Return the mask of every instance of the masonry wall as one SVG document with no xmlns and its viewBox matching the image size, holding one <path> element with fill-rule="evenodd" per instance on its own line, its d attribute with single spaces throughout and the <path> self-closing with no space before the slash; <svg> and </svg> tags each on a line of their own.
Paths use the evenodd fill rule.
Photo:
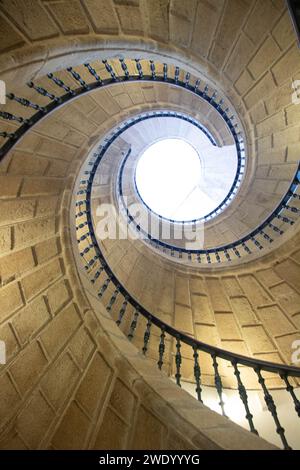
<svg viewBox="0 0 300 470">
<path fill-rule="evenodd" d="M 1 212 L 0 218 L 1 288 L 0 338 L 6 341 L 8 362 L 0 371 L 0 448 L 200 448 L 268 448 L 267 444 L 206 409 L 176 388 L 142 359 L 105 314 L 93 311 L 83 292 L 75 270 L 70 241 L 69 206 L 77 165 L 94 143 L 99 124 L 116 113 L 111 95 L 102 110 L 89 108 L 90 100 L 85 101 L 86 108 L 71 105 L 76 112 L 65 116 L 63 109 L 55 114 L 51 124 L 41 123 L 37 132 L 29 133 L 1 164 L 0 186 Z M 171 2 L 155 0 L 151 3 L 142 1 L 41 1 L 3 0 L 0 7 L 1 78 L 10 83 L 13 91 L 22 89 L 26 81 L 67 65 L 76 65 L 90 58 L 97 58 L 101 48 L 111 47 L 110 51 L 148 50 L 158 55 L 163 49 L 169 57 L 198 68 L 221 84 L 239 110 L 255 143 L 251 146 L 253 158 L 257 150 L 259 185 L 276 192 L 282 189 L 264 180 L 281 174 L 281 165 L 298 160 L 299 140 L 299 109 L 290 103 L 291 79 L 297 79 L 299 71 L 299 54 L 283 1 Z M 286 301 L 286 290 L 298 302 L 299 254 L 295 252 L 265 272 L 254 272 L 205 279 L 205 285 L 179 274 L 174 280 L 178 294 L 175 308 L 184 310 L 189 325 L 196 329 L 199 301 L 203 301 L 209 319 L 198 323 L 209 331 L 206 340 L 217 331 L 218 339 L 224 346 L 247 348 L 254 354 L 287 360 L 287 347 L 296 330 L 299 311 Z M 236 327 L 236 337 L 228 336 L 224 322 L 224 314 Z M 271 312 L 282 323 L 283 337 L 269 320 Z M 126 94 L 119 101 L 117 112 L 127 107 Z M 236 311 L 248 312 L 243 319 L 237 318 Z M 252 340 L 254 336 L 262 339 L 257 348 Z M 265 155 L 272 155 L 274 161 L 265 163 Z M 130 284 L 134 284 L 135 268 L 130 275 Z M 228 295 L 219 295 L 223 285 Z M 177 316 L 164 307 L 163 313 Z M 156 286 L 149 288 L 149 293 L 156 292 Z M 266 17 L 271 28 L 266 32 Z M 240 49 L 245 62 L 240 61 Z M 239 303 L 248 306 L 241 310 Z"/>
</svg>

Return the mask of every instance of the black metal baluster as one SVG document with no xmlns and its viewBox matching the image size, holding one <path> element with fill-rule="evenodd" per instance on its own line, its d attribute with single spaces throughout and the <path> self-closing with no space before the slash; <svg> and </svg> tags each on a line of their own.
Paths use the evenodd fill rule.
<svg viewBox="0 0 300 470">
<path fill-rule="evenodd" d="M 107 278 L 101 288 L 99 292 L 98 293 L 98 297 L 101 298 L 106 290 L 108 286 L 111 281 L 111 278 Z"/>
<path fill-rule="evenodd" d="M 285 223 L 289 224 L 290 225 L 294 225 L 295 222 L 291 219 L 285 216 L 283 216 L 279 214 L 277 214 L 276 217 L 280 220 L 281 220 Z"/>
<path fill-rule="evenodd" d="M 163 327 L 162 326 L 161 331 L 159 347 L 159 353 L 158 366 L 159 370 L 161 370 L 163 365 L 163 360 L 165 349 L 165 331 Z"/>
<path fill-rule="evenodd" d="M 199 363 L 199 356 L 198 352 L 197 345 L 194 345 L 193 348 L 194 354 L 193 352 L 194 362 L 194 374 L 196 385 L 196 391 L 198 400 L 202 403 L 203 403 L 203 401 L 201 395 L 202 391 L 201 384 L 201 371 Z"/>
<path fill-rule="evenodd" d="M 51 73 L 49 73 L 48 72 L 47 77 L 51 80 L 58 86 L 68 93 L 72 95 L 75 95 L 75 91 L 73 90 L 68 86 L 61 80 L 56 77 Z"/>
<path fill-rule="evenodd" d="M 204 98 L 207 97 L 207 93 L 209 88 L 208 85 L 206 85 L 203 91 L 203 96 Z"/>
<path fill-rule="evenodd" d="M 94 248 L 94 245 L 93 244 L 89 244 L 88 246 L 84 248 L 85 249 L 80 252 L 80 256 L 82 257 L 86 254 L 93 248 Z"/>
<path fill-rule="evenodd" d="M 117 288 L 113 293 L 113 294 L 109 302 L 109 303 L 106 308 L 107 311 L 110 312 L 116 300 L 119 293 L 119 291 Z"/>
<path fill-rule="evenodd" d="M 276 405 L 275 404 L 272 396 L 268 390 L 265 383 L 265 379 L 263 377 L 261 373 L 261 368 L 257 367 L 254 369 L 258 377 L 258 381 L 260 384 L 262 388 L 266 405 L 272 416 L 276 426 L 276 431 L 279 435 L 283 444 L 285 450 L 291 450 L 291 447 L 289 446 L 285 436 L 285 431 L 280 422 L 277 413 Z"/>
<path fill-rule="evenodd" d="M 99 258 L 99 255 L 95 255 L 85 266 L 85 269 L 88 270 L 90 269 L 88 268 L 91 268 Z"/>
<path fill-rule="evenodd" d="M 222 393 L 223 387 L 221 377 L 219 373 L 217 360 L 216 359 L 216 354 L 212 353 L 211 356 L 213 360 L 213 364 L 215 379 L 215 384 L 218 395 L 220 400 L 219 404 L 221 408 L 222 414 L 222 415 L 226 417 L 225 409 L 224 408 L 225 404 L 223 400 Z"/>
<path fill-rule="evenodd" d="M 220 263 L 221 261 L 218 251 L 216 251 L 215 254 L 217 262 Z"/>
<path fill-rule="evenodd" d="M 96 272 L 91 280 L 91 283 L 94 284 L 95 284 L 96 281 L 100 276 L 104 269 L 104 268 L 102 265 Z"/>
<path fill-rule="evenodd" d="M 6 95 L 8 99 L 9 99 L 16 102 L 25 107 L 28 107 L 38 111 L 40 111 L 44 113 L 46 112 L 46 109 L 34 103 L 33 103 L 27 99 L 15 96 L 13 93 L 10 93 Z"/>
<path fill-rule="evenodd" d="M 168 66 L 165 62 L 163 65 L 163 75 L 165 82 L 168 78 Z"/>
<path fill-rule="evenodd" d="M 231 261 L 231 259 L 230 255 L 226 249 L 224 251 L 225 256 L 228 261 Z"/>
<path fill-rule="evenodd" d="M 207 263 L 210 264 L 211 264 L 211 258 L 209 253 L 207 252 L 204 254 L 206 255 Z"/>
<path fill-rule="evenodd" d="M 147 322 L 146 329 L 144 335 L 144 345 L 142 349 L 143 354 L 146 355 L 146 353 L 148 349 L 148 345 L 150 338 L 151 332 L 151 328 L 152 324 L 151 317 L 149 317 Z"/>
<path fill-rule="evenodd" d="M 126 62 L 125 62 L 124 58 L 119 58 L 120 62 L 123 72 L 124 70 L 124 75 L 127 80 L 129 77 L 129 73 Z"/>
<path fill-rule="evenodd" d="M 200 79 L 197 79 L 195 83 L 194 90 L 196 93 L 198 91 L 201 81 Z"/>
<path fill-rule="evenodd" d="M 178 66 L 176 66 L 175 71 L 175 83 L 178 84 L 179 78 L 179 76 L 180 70 Z"/>
<path fill-rule="evenodd" d="M 139 316 L 139 312 L 137 309 L 134 314 L 133 319 L 131 323 L 128 335 L 128 339 L 131 341 L 133 339 L 134 335 L 136 329 Z"/>
<path fill-rule="evenodd" d="M 105 66 L 106 69 L 108 73 L 110 73 L 112 80 L 117 81 L 118 79 L 118 78 L 112 67 L 107 60 L 104 60 L 102 61 Z"/>
<path fill-rule="evenodd" d="M 153 60 L 150 60 L 150 68 L 153 81 L 154 80 L 156 79 L 156 73 L 155 64 Z"/>
<path fill-rule="evenodd" d="M 181 374 L 180 372 L 182 359 L 181 352 L 180 353 L 181 345 L 180 338 L 178 335 L 176 338 L 176 352 L 175 356 L 176 370 L 175 379 L 176 377 L 176 384 L 181 387 L 180 378 L 181 380 Z"/>
<path fill-rule="evenodd" d="M 241 256 L 239 252 L 235 246 L 233 246 L 232 249 L 235 254 L 239 259 Z"/>
<path fill-rule="evenodd" d="M 300 402 L 296 396 L 294 390 L 293 386 L 290 383 L 286 374 L 281 373 L 280 376 L 283 381 L 284 379 L 284 381 L 286 385 L 286 390 L 290 393 L 294 403 L 297 414 L 300 418 Z"/>
<path fill-rule="evenodd" d="M 143 79 L 143 72 L 142 67 L 140 63 L 140 59 L 135 59 L 137 71 L 138 71 L 139 77 L 141 79 Z"/>
<path fill-rule="evenodd" d="M 27 83 L 28 88 L 32 88 L 36 91 L 41 95 L 50 99 L 51 100 L 56 102 L 59 103 L 61 102 L 61 99 L 53 94 L 49 92 L 45 89 L 41 87 L 36 85 L 31 81 Z"/>
<path fill-rule="evenodd" d="M 85 63 L 84 65 L 88 70 L 89 72 L 95 79 L 99 84 L 100 85 L 104 84 L 103 83 L 101 78 L 96 71 L 89 63 Z"/>
<path fill-rule="evenodd" d="M 22 117 L 13 115 L 13 114 L 7 112 L 1 111 L 0 112 L 0 117 L 6 120 L 19 122 L 20 123 L 24 123 L 29 124 L 29 120 L 26 119 Z"/>
<path fill-rule="evenodd" d="M 268 224 L 268 225 L 275 233 L 279 233 L 279 235 L 283 235 L 284 233 L 284 231 L 280 229 L 276 226 L 271 223 Z"/>
<path fill-rule="evenodd" d="M 271 243 L 274 241 L 269 235 L 262 230 L 260 230 L 260 234 L 264 237 L 263 238 Z"/>
<path fill-rule="evenodd" d="M 15 137 L 13 133 L 9 133 L 4 131 L 0 131 L 0 137 L 9 138 L 13 138 Z"/>
<path fill-rule="evenodd" d="M 214 102 L 216 97 L 217 97 L 217 91 L 215 90 L 212 95 L 210 99 L 210 103 L 213 103 Z"/>
<path fill-rule="evenodd" d="M 188 87 L 189 86 L 190 78 L 191 75 L 188 71 L 185 76 L 185 87 Z"/>
<path fill-rule="evenodd" d="M 293 213 L 298 214 L 300 211 L 300 209 L 297 208 L 293 206 L 289 206 L 288 204 L 284 204 L 283 207 L 287 210 Z"/>
<path fill-rule="evenodd" d="M 260 241 L 256 240 L 252 235 L 251 240 L 254 244 L 256 246 L 260 249 L 259 250 L 263 249 L 263 246 L 258 242 Z"/>
<path fill-rule="evenodd" d="M 255 429 L 253 421 L 253 416 L 250 411 L 248 403 L 248 398 L 246 389 L 242 382 L 240 375 L 240 372 L 237 365 L 237 361 L 236 360 L 232 360 L 231 362 L 234 368 L 234 375 L 236 376 L 238 387 L 239 395 L 244 406 L 246 413 L 246 419 L 248 420 L 250 431 L 258 435 L 258 431 Z"/>
<path fill-rule="evenodd" d="M 251 250 L 249 248 L 245 243 L 246 242 L 242 242 L 242 246 L 247 254 L 251 254 Z"/>
<path fill-rule="evenodd" d="M 116 323 L 119 327 L 121 323 L 127 307 L 128 303 L 128 301 L 126 297 L 119 312 L 119 314 L 118 318 L 116 322 Z"/>
<path fill-rule="evenodd" d="M 67 70 L 72 76 L 83 88 L 87 89 L 88 87 L 86 83 L 81 77 L 79 73 L 75 71 L 72 67 L 68 67 Z"/>
</svg>

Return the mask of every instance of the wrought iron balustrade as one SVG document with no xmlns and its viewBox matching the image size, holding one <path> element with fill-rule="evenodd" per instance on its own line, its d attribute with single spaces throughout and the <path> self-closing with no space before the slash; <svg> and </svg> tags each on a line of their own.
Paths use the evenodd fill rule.
<svg viewBox="0 0 300 470">
<path fill-rule="evenodd" d="M 280 438 L 284 449 L 290 449 L 285 430 L 282 425 L 275 401 L 267 384 L 267 375 L 271 373 L 280 382 L 284 389 L 295 410 L 296 415 L 300 418 L 300 402 L 295 389 L 300 385 L 300 368 L 282 364 L 278 364 L 248 357 L 221 349 L 197 340 L 171 326 L 143 307 L 128 291 L 115 275 L 106 260 L 99 246 L 94 231 L 91 210 L 91 196 L 93 180 L 99 164 L 99 158 L 105 154 L 106 146 L 110 145 L 109 139 L 99 154 L 96 153 L 84 184 L 87 190 L 84 200 L 79 193 L 76 205 L 76 213 L 81 215 L 76 220 L 77 227 L 80 227 L 77 238 L 79 250 L 82 257 L 87 275 L 93 284 L 99 297 L 106 306 L 107 311 L 112 312 L 113 308 L 116 323 L 120 327 L 127 322 L 127 327 L 125 331 L 130 341 L 134 341 L 139 324 L 144 328 L 141 350 L 146 357 L 150 353 L 153 360 L 152 336 L 156 338 L 157 349 L 155 353 L 157 365 L 160 370 L 164 370 L 167 353 L 171 357 L 167 349 L 173 341 L 175 350 L 169 361 L 174 361 L 174 375 L 177 386 L 182 386 L 182 369 L 186 354 L 182 354 L 182 347 L 188 348 L 194 362 L 194 379 L 196 396 L 199 401 L 205 404 L 203 396 L 203 373 L 202 366 L 203 354 L 210 358 L 214 387 L 219 398 L 219 404 L 222 414 L 226 417 L 226 404 L 224 400 L 224 388 L 222 372 L 219 367 L 225 364 L 232 369 L 235 378 L 238 395 L 244 408 L 245 416 L 251 432 L 258 434 L 255 422 L 255 409 L 251 409 L 249 402 L 249 392 L 244 382 L 243 376 L 245 369 L 251 372 L 257 379 L 257 384 L 261 389 L 267 409 L 274 422 L 274 426 Z M 112 294 L 107 293 L 107 298 L 103 298 L 109 284 L 113 287 Z"/>
</svg>

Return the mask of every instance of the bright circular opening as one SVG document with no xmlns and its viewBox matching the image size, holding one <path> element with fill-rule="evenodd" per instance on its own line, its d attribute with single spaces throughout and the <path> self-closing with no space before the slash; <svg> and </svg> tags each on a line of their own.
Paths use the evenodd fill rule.
<svg viewBox="0 0 300 470">
<path fill-rule="evenodd" d="M 178 221 L 187 221 L 199 218 L 199 195 L 197 189 L 200 183 L 202 171 L 200 158 L 195 148 L 184 140 L 174 138 L 161 140 L 151 145 L 142 155 L 137 163 L 136 172 L 136 186 L 141 198 L 150 209 L 160 215 L 166 218 Z"/>
</svg>

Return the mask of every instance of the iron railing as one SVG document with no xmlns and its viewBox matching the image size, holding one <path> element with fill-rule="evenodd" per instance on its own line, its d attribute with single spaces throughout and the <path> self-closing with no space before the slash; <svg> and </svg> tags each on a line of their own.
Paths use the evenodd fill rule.
<svg viewBox="0 0 300 470">
<path fill-rule="evenodd" d="M 89 163 L 90 170 L 85 171 L 85 179 L 83 183 L 85 198 L 82 200 L 82 188 L 78 192 L 76 206 L 76 226 L 79 251 L 84 263 L 85 270 L 90 280 L 96 289 L 98 298 L 102 298 L 110 285 L 113 289 L 113 293 L 107 300 L 106 307 L 108 312 L 112 312 L 117 300 L 121 302 L 116 319 L 117 326 L 122 326 L 130 305 L 133 309 L 127 332 L 128 339 L 133 341 L 138 324 L 143 318 L 146 322 L 143 338 L 142 353 L 147 356 L 153 328 L 157 328 L 159 332 L 159 344 L 157 350 L 157 364 L 159 369 L 163 369 L 167 338 L 175 341 L 175 378 L 177 385 L 181 387 L 181 372 L 183 357 L 181 352 L 182 344 L 186 345 L 191 350 L 194 362 L 194 370 L 195 390 L 199 401 L 203 402 L 202 394 L 201 367 L 200 354 L 205 353 L 211 357 L 214 380 L 214 385 L 219 398 L 219 404 L 224 416 L 225 410 L 223 395 L 224 389 L 218 361 L 222 360 L 232 367 L 240 399 L 245 409 L 245 415 L 251 432 L 258 434 L 255 424 L 254 410 L 250 410 L 248 399 L 247 388 L 243 382 L 241 368 L 245 367 L 253 372 L 262 391 L 267 408 L 274 421 L 275 427 L 285 449 L 290 449 L 285 432 L 277 412 L 277 407 L 267 384 L 265 373 L 273 373 L 282 382 L 294 405 L 296 413 L 300 418 L 300 402 L 295 392 L 294 388 L 298 386 L 297 378 L 300 378 L 300 368 L 296 367 L 259 360 L 230 352 L 194 339 L 161 320 L 142 306 L 128 291 L 115 275 L 106 260 L 99 246 L 94 230 L 91 209 L 91 197 L 94 177 L 102 157 L 111 143 L 110 138 L 101 149 L 100 154 L 95 153 L 93 159 Z"/>
</svg>

